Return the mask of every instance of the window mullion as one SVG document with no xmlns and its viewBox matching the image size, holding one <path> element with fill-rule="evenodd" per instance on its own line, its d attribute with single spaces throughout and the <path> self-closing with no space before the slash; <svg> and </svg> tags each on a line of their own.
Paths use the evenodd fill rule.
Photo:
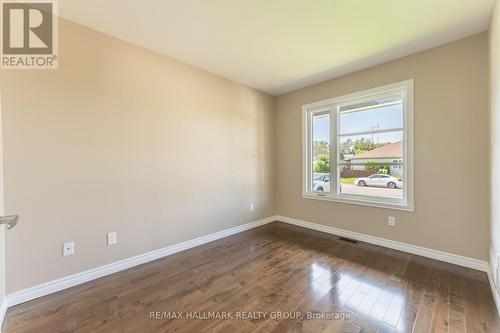
<svg viewBox="0 0 500 333">
<path fill-rule="evenodd" d="M 354 132 L 342 134 L 338 134 L 339 137 L 345 137 L 356 136 L 374 134 L 379 134 L 395 132 L 402 132 L 404 131 L 404 127 L 401 127 L 397 128 L 393 128 L 378 130 L 368 131 Z"/>
<path fill-rule="evenodd" d="M 414 207 L 413 178 L 413 80 L 406 81 L 317 103 L 313 103 L 303 106 L 304 115 L 303 138 L 305 142 L 303 148 L 306 164 L 304 169 L 307 173 L 303 178 L 303 184 L 308 184 L 302 195 L 306 198 L 353 203 L 378 207 L 392 208 L 413 211 Z M 368 131 L 362 131 L 369 128 L 370 122 L 378 122 L 380 116 L 382 122 L 393 124 L 388 116 L 380 113 L 370 113 L 368 118 L 359 116 L 345 119 L 346 125 L 353 133 L 340 133 L 341 110 L 348 104 L 358 104 L 359 108 L 349 111 L 356 112 L 380 108 L 389 92 L 397 98 L 396 94 L 402 95 L 399 103 L 390 102 L 391 106 L 399 104 L 397 111 L 402 113 L 402 127 L 383 128 L 380 124 Z M 314 139 L 317 136 L 317 140 L 325 141 L 329 138 L 329 149 L 325 151 L 325 144 L 318 141 L 318 149 L 315 153 L 323 155 L 318 161 L 321 171 L 325 172 L 324 163 L 325 153 L 329 150 L 329 170 L 330 182 L 329 191 L 325 186 L 327 174 L 318 175 L 317 185 L 318 191 L 314 191 L 314 166 L 315 150 Z M 346 144 L 347 151 L 341 153 L 340 148 L 346 140 L 356 141 L 370 136 L 375 145 L 366 147 L 362 141 L 352 153 L 351 144 Z M 392 179 L 384 184 L 386 176 L 367 176 L 375 172 L 386 173 L 387 168 Z M 366 178 L 366 184 L 357 184 L 353 178 Z M 366 151 L 381 149 L 377 152 L 360 156 Z M 340 159 L 342 153 L 349 154 L 345 161 Z M 329 136 L 325 133 L 329 124 Z M 376 142 L 373 138 L 374 134 L 378 135 Z M 325 118 L 328 114 L 330 118 L 327 123 Z M 402 154 L 395 155 L 400 149 Z M 317 119 L 317 135 L 315 133 Z M 373 106 L 368 104 L 379 103 Z M 369 191 L 363 188 L 370 187 Z M 381 148 L 394 143 L 386 148 Z M 384 170 L 380 170 L 383 164 Z M 388 194 L 388 190 L 394 191 Z M 340 171 L 345 169 L 345 173 Z"/>
<path fill-rule="evenodd" d="M 307 153 L 307 183 L 308 191 L 312 191 L 313 187 L 313 152 L 313 113 L 308 111 L 307 116 L 307 121 L 308 125 L 307 127 L 308 131 L 307 140 L 308 140 L 307 145 L 308 152 Z"/>
<path fill-rule="evenodd" d="M 331 184 L 330 189 L 330 194 L 339 195 L 338 178 L 338 168 L 337 164 L 338 160 L 338 139 L 337 135 L 338 131 L 338 106 L 334 103 L 330 108 L 330 136 L 331 134 L 330 140 L 331 144 L 330 151 L 330 180 Z"/>
</svg>

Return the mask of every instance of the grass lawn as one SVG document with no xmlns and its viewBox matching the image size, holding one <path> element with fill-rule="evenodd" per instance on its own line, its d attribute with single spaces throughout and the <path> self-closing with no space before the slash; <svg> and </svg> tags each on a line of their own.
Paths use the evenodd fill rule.
<svg viewBox="0 0 500 333">
<path fill-rule="evenodd" d="M 340 178 L 340 182 L 343 184 L 354 184 L 356 178 Z"/>
</svg>

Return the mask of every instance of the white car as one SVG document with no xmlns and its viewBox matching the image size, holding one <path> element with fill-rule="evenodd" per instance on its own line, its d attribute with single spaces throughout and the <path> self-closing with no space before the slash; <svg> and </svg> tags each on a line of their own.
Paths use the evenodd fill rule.
<svg viewBox="0 0 500 333">
<path fill-rule="evenodd" d="M 330 192 L 330 174 L 326 173 L 315 173 L 314 175 L 313 186 L 313 190 L 316 192 Z"/>
<path fill-rule="evenodd" d="M 359 186 L 366 186 L 387 187 L 393 189 L 400 188 L 404 187 L 402 181 L 397 178 L 393 177 L 389 175 L 381 174 L 375 174 L 368 177 L 361 178 L 357 178 L 354 183 Z"/>
</svg>

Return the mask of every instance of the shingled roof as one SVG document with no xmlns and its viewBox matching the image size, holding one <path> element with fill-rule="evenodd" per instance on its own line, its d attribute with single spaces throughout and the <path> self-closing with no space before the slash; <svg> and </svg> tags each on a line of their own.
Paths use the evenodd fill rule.
<svg viewBox="0 0 500 333">
<path fill-rule="evenodd" d="M 402 141 L 397 141 L 399 142 L 390 143 L 378 148 L 368 151 L 362 153 L 354 156 L 351 158 L 352 160 L 357 159 L 364 159 L 387 158 L 402 158 Z"/>
</svg>

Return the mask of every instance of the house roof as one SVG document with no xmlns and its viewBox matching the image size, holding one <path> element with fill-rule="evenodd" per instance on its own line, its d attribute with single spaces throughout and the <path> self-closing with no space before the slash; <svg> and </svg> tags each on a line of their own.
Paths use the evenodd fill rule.
<svg viewBox="0 0 500 333">
<path fill-rule="evenodd" d="M 384 158 L 401 158 L 402 154 L 402 141 L 397 141 L 399 142 L 390 143 L 378 148 L 368 151 L 362 153 L 354 156 L 351 158 L 352 160 L 357 159 L 361 159 Z"/>
</svg>

